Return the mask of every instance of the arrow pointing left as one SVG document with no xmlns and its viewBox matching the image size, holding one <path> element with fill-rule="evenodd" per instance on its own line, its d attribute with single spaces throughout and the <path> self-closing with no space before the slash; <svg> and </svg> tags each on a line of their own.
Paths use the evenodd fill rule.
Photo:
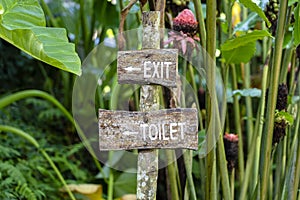
<svg viewBox="0 0 300 200">
<path fill-rule="evenodd" d="M 130 66 L 126 67 L 123 69 L 130 72 L 133 71 L 141 71 L 141 68 L 134 67 Z"/>
</svg>

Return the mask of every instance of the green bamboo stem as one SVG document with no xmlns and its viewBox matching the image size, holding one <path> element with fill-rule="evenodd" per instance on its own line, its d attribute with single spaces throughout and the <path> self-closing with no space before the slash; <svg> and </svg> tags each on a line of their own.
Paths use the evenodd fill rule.
<svg viewBox="0 0 300 200">
<path fill-rule="evenodd" d="M 252 100 L 250 96 L 246 96 L 248 97 L 245 97 L 246 103 L 247 121 L 247 139 L 248 143 L 247 145 L 248 149 L 250 149 L 250 145 L 252 140 L 252 137 L 254 133 L 253 124 L 253 119 L 252 104 Z M 245 71 L 245 75 L 244 84 L 245 89 L 247 89 L 251 88 L 251 77 L 250 66 L 249 64 L 245 64 L 244 67 Z"/>
<path fill-rule="evenodd" d="M 297 157 L 295 171 L 295 180 L 292 191 L 294 191 L 292 195 L 292 199 L 296 199 L 298 194 L 298 198 L 300 198 L 300 196 L 299 192 L 297 192 L 299 188 L 298 189 L 300 177 L 300 145 L 299 138 L 297 138 L 297 142 L 298 144 L 296 148 L 298 148 L 297 153 Z M 295 129 L 294 133 L 296 136 L 298 132 L 299 134 L 300 122 L 300 109 L 298 109 L 297 118 L 295 124 Z M 298 80 L 298 91 L 300 94 L 300 83 Z M 298 108 L 300 105 L 300 103 L 298 103 Z"/>
<path fill-rule="evenodd" d="M 231 199 L 234 200 L 234 195 L 235 181 L 235 170 L 233 167 L 233 169 L 230 176 L 230 181 L 231 185 L 230 183 L 231 191 Z"/>
<path fill-rule="evenodd" d="M 262 87 L 261 103 L 257 119 L 258 119 L 257 122 L 255 130 L 256 130 L 251 142 L 251 147 L 255 146 L 255 148 L 250 148 L 249 151 L 245 173 L 245 175 L 241 189 L 239 200 L 247 199 L 247 192 L 250 180 L 252 180 L 253 191 L 258 182 L 257 181 L 258 177 L 258 173 L 259 157 L 261 142 L 261 137 L 264 123 L 265 103 L 266 90 L 267 84 L 268 67 L 269 66 L 265 65 L 263 70 Z"/>
<path fill-rule="evenodd" d="M 299 188 L 298 189 L 300 177 L 300 143 L 298 140 L 298 149 L 297 154 L 296 167 L 295 180 L 295 184 L 293 185 L 293 189 L 294 193 L 293 194 L 292 199 L 296 199 L 297 197 L 297 193 L 298 195 L 298 200 L 300 199 Z"/>
<path fill-rule="evenodd" d="M 171 192 L 171 199 L 178 200 L 179 200 L 179 194 L 177 184 L 176 166 L 177 166 L 175 161 L 167 166 L 168 177 L 170 182 Z M 174 160 L 174 151 L 172 150 L 166 150 L 166 154 L 168 162 L 170 162 Z"/>
<path fill-rule="evenodd" d="M 291 77 L 293 78 L 290 78 L 290 82 L 288 83 L 287 83 L 290 89 L 289 93 L 290 97 L 292 93 L 293 95 L 295 92 L 295 91 L 297 84 L 295 81 L 294 76 L 295 78 L 296 68 L 296 60 L 297 58 L 296 53 L 294 48 L 293 51 L 291 61 L 290 76 Z"/>
<path fill-rule="evenodd" d="M 282 64 L 281 66 L 281 70 L 280 74 L 279 83 L 283 83 L 286 82 L 287 75 L 289 66 L 293 53 L 293 48 L 287 48 L 285 51 Z"/>
<path fill-rule="evenodd" d="M 188 191 L 189 191 L 191 195 L 191 199 L 193 200 L 197 200 L 196 192 L 195 190 L 195 186 L 193 181 L 192 172 L 192 151 L 190 150 L 186 150 L 183 154 L 184 160 L 186 171 L 188 187 Z"/>
<path fill-rule="evenodd" d="M 210 58 L 206 58 L 207 72 L 207 84 L 211 86 L 211 88 L 215 89 L 215 67 L 214 63 L 215 59 L 216 43 L 216 0 L 207 0 L 207 12 L 206 23 L 207 37 L 206 45 L 208 54 L 213 62 L 210 62 Z M 206 199 L 215 199 L 217 191 L 216 184 L 216 159 L 215 148 L 208 153 L 206 160 Z M 206 121 L 206 129 L 210 123 L 211 115 L 212 107 L 211 109 L 212 103 L 211 105 L 212 100 L 210 96 L 209 92 L 207 89 L 206 102 L 206 114 L 207 112 Z M 214 136 L 215 133 L 210 133 L 208 130 L 207 135 L 208 135 L 207 140 L 207 145 L 208 147 L 212 145 L 216 139 Z"/>
<path fill-rule="evenodd" d="M 46 15 L 49 17 L 51 25 L 54 27 L 59 27 L 59 25 L 53 15 L 50 9 L 47 4 L 46 4 L 44 0 L 41 0 L 40 2 L 43 9 Z"/>
<path fill-rule="evenodd" d="M 273 174 L 270 170 L 269 174 L 268 179 L 269 177 L 269 181 L 268 188 L 267 187 L 268 191 L 269 199 L 272 200 L 273 198 Z M 273 157 L 275 156 L 271 156 Z M 273 158 L 272 159 L 273 162 Z"/>
<path fill-rule="evenodd" d="M 297 173 L 298 173 L 298 177 L 299 176 L 299 172 L 297 172 L 297 166 L 298 165 L 297 160 L 299 156 L 299 154 L 297 154 L 297 150 L 299 153 L 298 145 L 299 147 L 299 141 L 298 136 L 300 116 L 300 110 L 298 109 L 295 128 L 294 132 L 290 131 L 289 134 L 291 137 L 293 132 L 294 134 L 290 143 L 289 141 L 290 150 L 288 153 L 284 153 L 285 155 L 289 155 L 287 163 L 287 167 L 285 169 L 282 173 L 282 182 L 284 181 L 282 192 L 281 190 L 278 194 L 282 194 L 281 199 L 295 199 L 297 198 L 293 198 L 291 197 L 295 197 L 295 192 L 297 195 L 297 188 L 294 188 L 295 183 L 297 186 L 298 182 L 296 182 L 297 177 Z M 286 166 L 284 162 L 281 162 L 282 166 Z M 287 144 L 287 137 L 285 137 L 285 141 Z M 298 102 L 298 106 L 300 105 Z M 285 160 L 285 158 L 282 159 Z M 291 126 L 290 129 L 291 130 Z M 299 181 L 299 177 L 298 178 Z"/>
<path fill-rule="evenodd" d="M 85 1 L 83 0 L 79 0 L 80 6 L 80 13 L 81 25 L 83 38 L 85 54 L 87 55 L 89 50 L 88 47 L 89 49 L 89 39 L 90 41 L 89 35 L 89 31 L 88 24 L 85 11 Z"/>
<path fill-rule="evenodd" d="M 186 64 L 188 67 L 190 74 L 192 85 L 193 91 L 198 92 L 197 84 L 196 83 L 194 70 L 192 65 L 190 64 L 192 63 L 187 62 Z M 199 130 L 203 130 L 204 129 L 202 116 L 201 112 L 198 112 L 199 128 Z M 196 105 L 198 110 L 200 111 L 203 108 L 200 108 L 199 102 L 196 98 L 197 105 Z"/>
<path fill-rule="evenodd" d="M 282 182 L 281 174 L 283 165 L 281 164 L 282 160 L 283 150 L 283 146 L 281 142 L 277 147 L 276 158 L 276 167 L 275 176 L 274 193 L 274 200 L 275 200 L 279 199 L 280 195 L 281 188 Z"/>
<path fill-rule="evenodd" d="M 217 176 L 217 168 L 216 170 L 217 166 L 216 168 L 217 163 L 216 162 L 216 158 L 215 158 L 213 163 L 212 172 L 212 177 L 211 186 L 209 186 L 213 189 L 209 192 L 211 192 L 210 195 L 211 200 L 217 200 L 218 198 L 218 194 L 217 190 L 218 192 Z M 215 156 L 216 154 L 215 149 L 213 149 L 214 153 Z"/>
<path fill-rule="evenodd" d="M 243 181 L 244 177 L 244 161 L 243 142 L 243 137 L 241 127 L 240 114 L 240 110 L 238 96 L 234 95 L 236 96 L 233 96 L 234 104 L 234 116 L 236 128 L 236 132 L 237 132 L 239 138 L 238 143 L 239 146 L 238 151 L 238 165 L 240 177 L 240 181 Z M 237 90 L 238 89 L 237 82 L 237 77 L 236 72 L 235 65 L 231 65 L 232 73 L 232 84 L 233 90 Z"/>
<path fill-rule="evenodd" d="M 272 65 L 271 72 L 270 88 L 268 98 L 267 117 L 266 122 L 265 133 L 262 138 L 261 160 L 260 165 L 261 174 L 260 178 L 261 182 L 261 186 L 260 199 L 266 199 L 267 195 L 268 178 L 270 166 L 271 165 L 270 160 L 271 153 L 272 147 L 272 141 L 274 125 L 274 118 L 277 98 L 279 79 L 280 69 L 281 65 L 282 51 L 284 37 L 285 19 L 287 8 L 288 1 L 282 0 L 280 2 L 280 7 L 279 16 L 276 33 L 274 53 Z"/>
<path fill-rule="evenodd" d="M 199 24 L 198 29 L 199 27 L 200 39 L 200 43 L 203 49 L 204 48 L 205 50 L 206 46 L 206 30 L 205 26 L 203 13 L 202 8 L 201 1 L 199 0 L 193 0 L 196 14 L 196 18 Z"/>
<path fill-rule="evenodd" d="M 46 151 L 41 148 L 39 144 L 32 136 L 25 132 L 21 130 L 14 127 L 4 125 L 0 125 L 0 131 L 9 132 L 17 135 L 24 138 L 40 151 L 44 157 L 48 162 L 52 168 L 55 172 L 60 181 L 65 188 L 68 194 L 72 200 L 76 200 L 73 194 L 70 190 L 65 180 L 59 170 L 56 166 L 55 164 L 46 152 Z"/>
<path fill-rule="evenodd" d="M 86 143 L 85 143 L 87 148 L 92 155 L 95 164 L 101 173 L 103 173 L 103 171 L 101 165 L 97 159 L 93 149 L 92 148 L 86 138 L 84 134 L 80 128 L 76 123 L 73 117 L 72 116 L 61 103 L 52 96 L 45 92 L 38 90 L 26 90 L 24 91 L 20 91 L 4 97 L 0 99 L 0 109 L 9 105 L 10 104 L 23 99 L 30 97 L 37 97 L 42 98 L 50 102 L 56 106 L 67 118 L 73 125 L 77 127 L 78 133 Z M 108 182 L 104 175 L 104 182 Z"/>
<path fill-rule="evenodd" d="M 233 194 L 230 189 L 228 173 L 227 166 L 227 162 L 225 154 L 224 144 L 223 139 L 223 134 L 221 134 L 219 135 L 218 148 L 218 155 L 217 153 L 219 167 L 221 179 L 222 189 L 223 195 L 224 200 L 229 200 L 234 199 L 233 196 Z M 233 193 L 234 191 L 234 185 L 233 187 Z"/>
<path fill-rule="evenodd" d="M 107 195 L 107 200 L 113 200 L 113 191 L 114 179 L 114 175 L 112 171 L 113 170 L 110 170 L 109 177 L 108 189 L 107 191 L 108 197 Z"/>
</svg>

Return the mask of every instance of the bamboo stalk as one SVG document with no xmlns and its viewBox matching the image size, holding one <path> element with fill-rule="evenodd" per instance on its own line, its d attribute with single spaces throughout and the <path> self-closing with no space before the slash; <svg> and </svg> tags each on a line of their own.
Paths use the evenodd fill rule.
<svg viewBox="0 0 300 200">
<path fill-rule="evenodd" d="M 248 97 L 245 97 L 246 102 L 247 118 L 247 136 L 248 142 L 247 146 L 249 150 L 250 149 L 250 145 L 252 140 L 252 137 L 254 133 L 253 124 L 253 119 L 252 104 L 252 100 L 250 96 L 246 96 Z M 250 78 L 251 80 L 250 66 L 249 64 L 245 64 L 244 66 L 245 72 L 244 85 L 245 89 L 247 89 L 251 88 L 250 82 L 251 82 Z"/>
<path fill-rule="evenodd" d="M 255 134 L 252 138 L 251 146 L 253 147 L 255 144 L 255 148 L 251 148 L 248 156 L 246 168 L 245 173 L 245 177 L 243 181 L 243 182 L 239 199 L 241 200 L 246 199 L 247 199 L 247 192 L 250 180 L 251 178 L 252 182 L 253 188 L 251 188 L 253 191 L 250 192 L 254 192 L 255 184 L 257 187 L 258 183 L 257 181 L 258 175 L 259 156 L 261 144 L 261 138 L 264 122 L 265 106 L 266 90 L 268 70 L 268 65 L 265 65 L 263 70 L 262 87 L 261 104 L 257 122 L 255 130 Z M 253 176 L 250 176 L 252 172 Z"/>
<path fill-rule="evenodd" d="M 206 45 L 208 54 L 211 57 L 206 59 L 207 71 L 207 84 L 211 86 L 211 88 L 215 89 L 215 67 L 214 63 L 215 59 L 216 43 L 216 0 L 207 0 L 207 15 L 206 19 L 207 19 L 206 23 L 207 37 Z M 215 148 L 207 154 L 206 161 L 206 199 L 215 199 L 217 191 L 216 186 L 216 159 Z M 207 130 L 210 123 L 212 107 L 211 109 L 211 97 L 207 89 L 206 102 L 206 114 L 207 112 L 206 121 L 206 126 Z M 215 133 L 207 131 L 207 146 L 209 147 L 213 145 L 216 139 L 214 136 Z M 210 58 L 212 62 L 209 62 Z"/>
<path fill-rule="evenodd" d="M 174 166 L 178 166 L 177 165 L 175 161 L 167 166 L 168 176 L 170 183 L 171 195 L 171 199 L 174 200 L 179 200 L 179 194 L 177 185 L 176 172 L 176 167 Z M 174 160 L 174 150 L 166 150 L 166 153 L 167 159 L 169 162 Z"/>
<path fill-rule="evenodd" d="M 240 177 L 240 181 L 243 181 L 244 177 L 244 160 L 243 141 L 243 137 L 241 128 L 240 113 L 239 101 L 237 95 L 233 96 L 234 102 L 234 115 L 236 130 L 237 133 L 239 138 L 238 143 L 239 146 L 238 151 L 238 165 Z M 231 65 L 232 73 L 232 82 L 233 90 L 237 90 L 238 89 L 237 82 L 237 77 L 236 72 L 235 65 Z"/>
<path fill-rule="evenodd" d="M 201 45 L 205 50 L 206 46 L 206 30 L 205 26 L 203 13 L 202 9 L 202 5 L 200 0 L 193 0 L 196 14 L 196 18 L 199 24 L 198 29 L 199 27 L 200 39 L 200 43 Z"/>
<path fill-rule="evenodd" d="M 297 142 L 298 144 L 296 148 L 298 148 L 297 152 L 297 156 L 295 174 L 295 183 L 294 183 L 292 191 L 293 191 L 292 198 L 292 199 L 296 199 L 298 194 L 298 198 L 300 198 L 300 196 L 299 192 L 297 192 L 299 184 L 300 176 L 300 142 L 298 136 L 297 138 Z M 298 132 L 299 134 L 300 122 L 300 109 L 298 109 L 297 117 L 295 128 L 295 134 L 296 136 Z M 298 82 L 298 91 L 300 94 L 300 82 Z M 299 102 L 298 104 L 298 108 L 299 108 L 300 104 Z"/>
<path fill-rule="evenodd" d="M 223 134 L 221 134 L 219 135 L 218 148 L 218 155 L 217 153 L 220 174 L 221 178 L 222 189 L 224 197 L 225 200 L 235 199 L 233 198 L 234 194 L 234 186 L 230 186 L 232 187 L 230 191 L 230 187 L 228 174 L 227 163 L 225 153 L 223 138 Z M 233 183 L 234 181 L 234 176 L 233 178 Z M 234 174 L 234 170 L 232 173 Z"/>
<path fill-rule="evenodd" d="M 268 178 L 270 166 L 271 165 L 270 160 L 271 153 L 274 124 L 275 111 L 277 98 L 279 79 L 280 70 L 281 64 L 282 52 L 284 36 L 285 26 L 285 21 L 288 1 L 282 0 L 280 2 L 280 7 L 279 16 L 276 33 L 274 53 L 271 71 L 270 89 L 269 91 L 268 100 L 267 115 L 265 131 L 262 138 L 262 144 L 260 165 L 260 169 L 261 173 L 260 174 L 261 186 L 260 199 L 266 199 L 267 195 Z"/>
</svg>

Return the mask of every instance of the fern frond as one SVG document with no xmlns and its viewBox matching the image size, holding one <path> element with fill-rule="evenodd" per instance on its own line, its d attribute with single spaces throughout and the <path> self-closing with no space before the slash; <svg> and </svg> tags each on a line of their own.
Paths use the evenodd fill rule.
<svg viewBox="0 0 300 200">
<path fill-rule="evenodd" d="M 0 163 L 0 172 L 4 173 L 6 172 L 8 176 L 13 178 L 15 180 L 19 182 L 24 184 L 25 182 L 26 184 L 26 180 L 22 173 L 18 168 L 11 164 L 7 162 L 2 162 L 4 163 Z"/>
<path fill-rule="evenodd" d="M 28 200 L 37 200 L 37 198 L 34 192 L 28 187 L 27 183 L 22 183 L 24 184 L 19 184 L 15 189 L 15 190 L 19 196 Z"/>
<path fill-rule="evenodd" d="M 78 152 L 84 147 L 84 145 L 81 141 L 80 143 L 75 144 L 68 147 L 68 150 L 65 155 L 67 156 L 65 157 L 68 157 Z"/>
<path fill-rule="evenodd" d="M 0 153 L 1 151 L 0 158 L 1 160 L 6 159 L 8 159 L 20 156 L 20 153 L 19 152 L 12 148 L 0 145 Z"/>
<path fill-rule="evenodd" d="M 55 108 L 49 108 L 49 109 L 41 111 L 39 115 L 38 114 L 38 119 L 41 120 L 53 120 L 58 119 L 63 116 L 63 114 L 59 109 Z"/>
</svg>

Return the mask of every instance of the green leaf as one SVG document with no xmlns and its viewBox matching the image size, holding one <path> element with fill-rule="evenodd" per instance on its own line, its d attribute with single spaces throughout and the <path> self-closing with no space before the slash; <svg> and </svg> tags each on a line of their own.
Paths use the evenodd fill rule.
<svg viewBox="0 0 300 200">
<path fill-rule="evenodd" d="M 123 172 L 118 178 L 115 182 L 114 185 L 114 193 L 116 197 L 118 197 L 122 196 L 126 194 L 132 194 L 136 193 L 137 177 L 138 176 L 134 173 L 129 173 Z"/>
<path fill-rule="evenodd" d="M 275 121 L 279 121 L 280 123 L 280 121 L 285 120 L 288 125 L 292 125 L 294 121 L 294 120 L 293 116 L 289 113 L 284 111 L 276 111 L 275 116 Z"/>
<path fill-rule="evenodd" d="M 288 2 L 288 6 L 290 6 L 299 1 L 297 0 L 289 0 Z"/>
<path fill-rule="evenodd" d="M 244 97 L 261 97 L 261 90 L 256 88 L 252 88 L 250 89 L 234 90 L 232 96 L 236 95 L 240 95 Z"/>
<path fill-rule="evenodd" d="M 233 39 L 227 40 L 221 47 L 222 50 L 226 51 L 234 49 L 238 47 L 246 45 L 248 43 L 253 42 L 259 39 L 262 39 L 267 36 L 271 37 L 271 35 L 268 31 L 262 30 L 256 30 L 254 31 L 241 36 L 237 37 Z"/>
<path fill-rule="evenodd" d="M 255 42 L 250 42 L 242 46 L 240 46 L 234 49 L 227 51 L 221 51 L 223 52 L 223 56 L 225 59 L 226 63 L 231 63 L 238 64 L 244 62 L 242 63 L 247 63 L 255 53 L 256 48 L 255 47 Z"/>
<path fill-rule="evenodd" d="M 253 12 L 251 13 L 250 13 L 248 17 L 243 21 L 239 23 L 235 26 L 233 34 L 234 34 L 238 31 L 247 31 L 254 27 L 258 21 L 262 21 L 261 20 L 258 15 L 257 13 Z"/>
<path fill-rule="evenodd" d="M 245 63 L 249 61 L 254 54 L 256 49 L 256 40 L 261 39 L 262 39 L 266 36 L 272 37 L 270 33 L 264 30 L 256 30 L 254 31 L 246 34 L 226 41 L 221 47 L 222 55 L 223 53 L 223 58 L 225 59 L 226 63 L 233 63 L 237 64 L 243 62 Z"/>
<path fill-rule="evenodd" d="M 294 24 L 294 45 L 297 46 L 300 44 L 300 14 L 299 3 L 294 10 L 295 23 Z"/>
<path fill-rule="evenodd" d="M 272 26 L 271 25 L 270 21 L 269 21 L 264 12 L 258 5 L 253 2 L 251 1 L 253 0 L 240 0 L 239 2 L 243 4 L 246 8 L 248 8 L 252 11 L 257 13 L 267 24 L 268 27 Z"/>
<path fill-rule="evenodd" d="M 0 0 L 0 25 L 0 37 L 27 53 L 33 57 L 57 68 L 80 75 L 81 73 L 81 62 L 75 50 L 74 44 L 69 43 L 65 29 L 57 28 L 45 28 L 45 19 L 44 14 L 37 0 L 25 0 L 21 1 L 15 0 Z"/>
</svg>

